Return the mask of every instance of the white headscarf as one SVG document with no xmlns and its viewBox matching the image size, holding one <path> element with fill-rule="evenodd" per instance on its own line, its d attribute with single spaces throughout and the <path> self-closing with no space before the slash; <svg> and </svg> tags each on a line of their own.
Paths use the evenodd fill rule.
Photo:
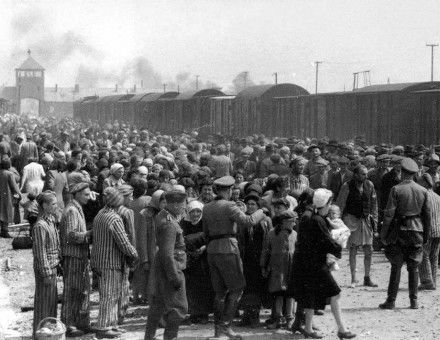
<svg viewBox="0 0 440 340">
<path fill-rule="evenodd" d="M 185 220 L 189 221 L 190 222 L 194 225 L 198 223 L 202 218 L 202 213 L 200 216 L 199 220 L 194 223 L 191 219 L 189 215 L 190 212 L 196 209 L 198 209 L 203 212 L 203 203 L 202 203 L 197 200 L 192 200 L 194 201 L 190 201 L 187 205 L 187 214 L 185 218 Z"/>
</svg>

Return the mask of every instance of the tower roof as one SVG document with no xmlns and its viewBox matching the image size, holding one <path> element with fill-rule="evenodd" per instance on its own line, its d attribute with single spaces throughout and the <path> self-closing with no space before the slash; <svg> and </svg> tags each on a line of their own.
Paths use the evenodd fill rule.
<svg viewBox="0 0 440 340">
<path fill-rule="evenodd" d="M 44 70 L 44 69 L 35 59 L 31 57 L 31 52 L 32 51 L 28 50 L 28 58 L 16 69 L 23 70 Z"/>
</svg>

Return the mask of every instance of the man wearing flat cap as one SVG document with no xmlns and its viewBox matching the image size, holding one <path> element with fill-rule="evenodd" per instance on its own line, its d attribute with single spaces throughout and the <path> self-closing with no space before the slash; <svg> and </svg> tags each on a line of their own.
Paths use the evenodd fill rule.
<svg viewBox="0 0 440 340">
<path fill-rule="evenodd" d="M 317 145 L 313 144 L 308 149 L 309 154 L 310 152 L 311 158 L 304 169 L 304 173 L 308 178 L 319 171 L 320 162 L 324 159 L 321 156 L 321 150 Z"/>
<path fill-rule="evenodd" d="M 151 340 L 155 338 L 156 330 L 159 324 L 161 317 L 163 317 L 166 324 L 164 334 L 164 340 L 169 340 L 177 338 L 179 326 L 187 314 L 188 308 L 183 270 L 186 269 L 186 251 L 183 231 L 180 226 L 179 222 L 186 207 L 186 194 L 184 189 L 173 188 L 171 191 L 165 193 L 165 198 L 167 202 L 166 208 L 160 211 L 157 217 L 157 227 L 156 231 L 157 251 L 153 268 L 150 275 L 150 296 L 151 294 L 150 307 L 144 340 Z"/>
<path fill-rule="evenodd" d="M 84 213 L 82 207 L 87 204 L 90 198 L 90 191 L 89 184 L 84 182 L 71 184 L 70 191 L 72 198 L 66 206 L 62 215 L 60 226 L 60 233 L 61 249 L 63 260 L 63 279 L 64 283 L 63 296 L 63 302 L 61 312 L 61 320 L 67 327 L 67 335 L 72 336 L 81 336 L 89 327 L 90 320 L 89 313 L 89 300 L 90 286 L 89 273 L 90 269 L 89 258 L 89 247 L 92 231 L 86 229 L 86 223 Z"/>
<path fill-rule="evenodd" d="M 431 226 L 431 202 L 428 198 L 428 193 L 426 189 L 414 182 L 413 178 L 419 169 L 415 161 L 410 158 L 404 158 L 401 162 L 402 172 L 402 182 L 391 189 L 386 208 L 384 212 L 384 222 L 381 234 L 381 240 L 386 247 L 385 254 L 391 264 L 391 273 L 388 288 L 388 295 L 387 300 L 382 304 L 378 306 L 382 309 L 393 309 L 399 288 L 401 270 L 403 263 L 406 263 L 408 272 L 408 280 L 410 304 L 410 309 L 418 309 L 417 297 L 418 287 L 418 267 L 422 260 L 423 252 L 423 244 L 427 243 Z"/>
<path fill-rule="evenodd" d="M 218 179 L 214 182 L 217 192 L 217 198 L 213 201 L 205 205 L 203 211 L 203 226 L 206 237 L 208 241 L 207 252 L 212 284 L 215 292 L 214 314 L 215 324 L 215 337 L 225 336 L 231 339 L 241 339 L 241 337 L 236 335 L 231 328 L 231 323 L 235 314 L 238 302 L 243 291 L 245 284 L 243 269 L 238 246 L 237 235 L 237 224 L 246 227 L 250 227 L 260 222 L 266 216 L 260 208 L 251 215 L 247 215 L 241 211 L 235 202 L 230 201 L 233 186 L 235 182 L 234 178 L 230 176 L 226 176 Z"/>
</svg>

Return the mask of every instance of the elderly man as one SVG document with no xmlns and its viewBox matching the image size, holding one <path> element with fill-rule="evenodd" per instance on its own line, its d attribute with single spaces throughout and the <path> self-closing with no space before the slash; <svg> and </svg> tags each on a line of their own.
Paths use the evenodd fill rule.
<svg viewBox="0 0 440 340">
<path fill-rule="evenodd" d="M 324 159 L 321 156 L 321 151 L 320 147 L 314 144 L 308 148 L 308 151 L 311 156 L 311 158 L 307 164 L 304 170 L 304 174 L 309 177 L 313 175 L 317 172 L 319 171 L 320 161 Z"/>
<path fill-rule="evenodd" d="M 354 288 L 357 282 L 356 277 L 356 258 L 358 246 L 362 246 L 364 253 L 364 267 L 365 273 L 363 286 L 376 287 L 378 286 L 370 280 L 370 274 L 372 255 L 373 234 L 377 234 L 377 224 L 378 216 L 377 199 L 373 183 L 367 179 L 368 170 L 364 165 L 359 165 L 353 169 L 353 179 L 343 184 L 337 200 L 337 204 L 343 213 L 343 218 L 346 225 L 350 228 L 351 232 L 347 245 L 350 253 L 351 287 Z"/>
<path fill-rule="evenodd" d="M 90 191 L 89 184 L 83 182 L 71 185 L 70 192 L 72 198 L 67 205 L 62 216 L 60 226 L 60 232 L 61 250 L 63 258 L 63 280 L 64 282 L 63 301 L 61 313 L 61 320 L 67 327 L 67 336 L 75 337 L 81 336 L 88 330 L 90 322 L 89 311 L 89 304 L 90 284 L 89 273 L 90 269 L 89 260 L 89 244 L 91 240 L 92 231 L 87 231 L 85 218 L 82 207 L 90 200 Z"/>
<path fill-rule="evenodd" d="M 266 216 L 260 208 L 251 215 L 247 215 L 241 211 L 235 202 L 230 201 L 233 186 L 235 182 L 234 178 L 230 176 L 218 178 L 214 183 L 217 189 L 217 198 L 204 206 L 202 219 L 204 231 L 208 241 L 207 252 L 212 284 L 215 292 L 215 304 L 214 308 L 215 330 L 215 337 L 225 336 L 231 339 L 240 339 L 241 337 L 236 335 L 231 328 L 231 323 L 235 314 L 238 302 L 245 286 L 245 282 L 238 244 L 237 237 L 237 224 L 246 227 L 250 227 L 260 222 Z"/>
<path fill-rule="evenodd" d="M 123 197 L 116 188 L 105 188 L 103 193 L 105 205 L 99 212 L 95 218 L 93 224 L 93 246 L 91 254 L 91 264 L 93 269 L 97 274 L 99 278 L 99 289 L 100 299 L 98 317 L 96 325 L 97 333 L 97 337 L 115 338 L 121 335 L 118 328 L 118 308 L 121 304 L 123 283 L 123 269 L 129 264 L 126 262 L 135 262 L 138 257 L 137 251 L 131 244 L 125 232 L 122 218 L 118 215 L 117 210 L 124 202 Z"/>
<path fill-rule="evenodd" d="M 415 161 L 409 158 L 404 158 L 401 163 L 401 170 L 402 182 L 392 188 L 389 196 L 388 201 L 384 215 L 384 222 L 381 234 L 382 243 L 386 246 L 385 251 L 385 255 L 391 263 L 391 270 L 387 300 L 378 307 L 382 309 L 394 309 L 399 287 L 402 263 L 407 263 L 410 306 L 411 309 L 418 309 L 417 293 L 418 291 L 418 267 L 422 260 L 423 254 L 423 245 L 428 241 L 431 224 L 431 203 L 429 199 L 427 190 L 418 184 L 414 182 L 413 178 L 419 169 Z"/>
<path fill-rule="evenodd" d="M 153 340 L 161 317 L 164 317 L 165 324 L 164 340 L 169 340 L 177 338 L 179 326 L 187 313 L 188 307 L 183 270 L 186 269 L 186 260 L 185 243 L 182 230 L 179 224 L 179 221 L 185 211 L 186 203 L 186 194 L 184 190 L 173 189 L 165 194 L 167 205 L 165 209 L 160 211 L 157 217 L 157 227 L 156 231 L 157 241 L 157 253 L 151 275 L 150 281 L 152 289 L 151 294 L 150 308 L 144 340 Z"/>
</svg>

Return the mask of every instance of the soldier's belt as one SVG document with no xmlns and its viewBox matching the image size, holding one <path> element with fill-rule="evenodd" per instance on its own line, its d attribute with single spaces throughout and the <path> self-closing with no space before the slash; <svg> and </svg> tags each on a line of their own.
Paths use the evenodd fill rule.
<svg viewBox="0 0 440 340">
<path fill-rule="evenodd" d="M 222 234 L 209 236 L 209 242 L 214 240 L 230 238 L 236 238 L 237 236 L 237 234 L 233 233 L 229 234 Z"/>
</svg>

